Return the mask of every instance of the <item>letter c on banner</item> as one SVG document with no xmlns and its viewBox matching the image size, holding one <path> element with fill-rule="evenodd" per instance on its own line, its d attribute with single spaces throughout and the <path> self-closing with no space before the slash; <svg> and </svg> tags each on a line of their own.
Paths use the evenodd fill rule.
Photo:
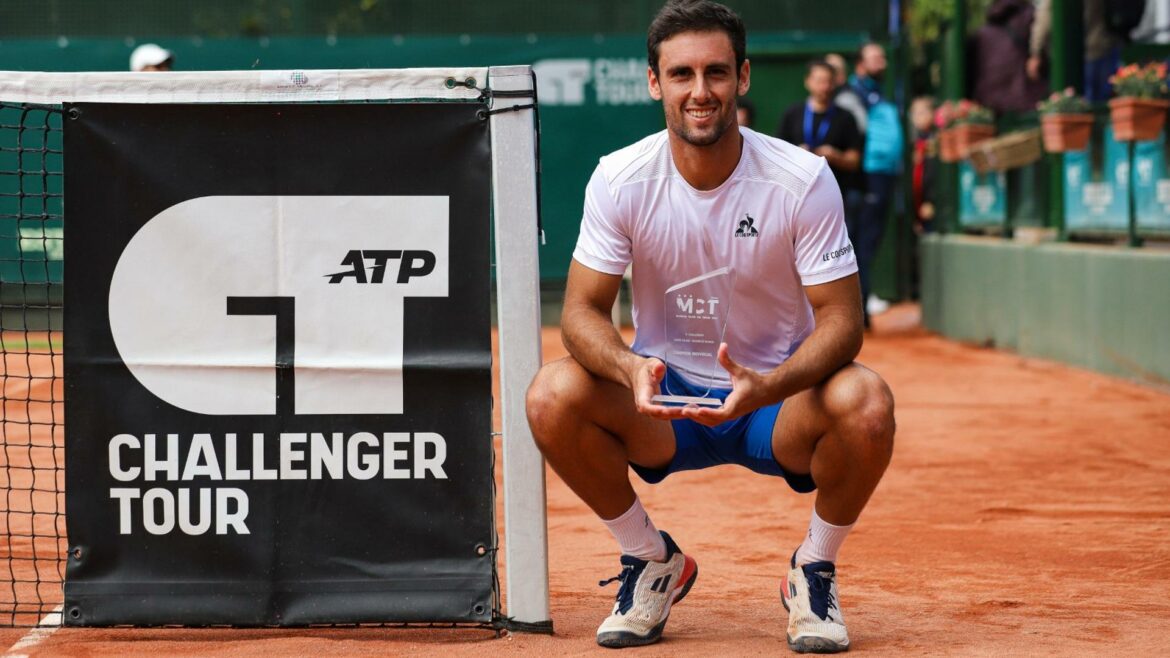
<svg viewBox="0 0 1170 658">
<path fill-rule="evenodd" d="M 129 482 L 138 478 L 141 472 L 141 467 L 131 467 L 124 470 L 121 465 L 121 454 L 120 449 L 124 447 L 137 450 L 141 448 L 141 443 L 137 437 L 127 434 L 118 434 L 109 441 L 109 457 L 108 461 L 110 473 L 113 478 L 121 482 Z"/>
</svg>

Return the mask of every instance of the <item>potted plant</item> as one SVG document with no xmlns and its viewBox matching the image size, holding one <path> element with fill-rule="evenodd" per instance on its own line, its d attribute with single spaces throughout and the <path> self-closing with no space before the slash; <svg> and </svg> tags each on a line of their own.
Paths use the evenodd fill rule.
<svg viewBox="0 0 1170 658">
<path fill-rule="evenodd" d="M 1071 86 L 1062 92 L 1055 92 L 1047 99 L 1036 105 L 1041 118 L 1042 137 L 1045 150 L 1049 152 L 1058 153 L 1069 151 L 1077 151 L 1085 149 L 1091 136 L 1094 117 L 1091 111 L 1091 106 L 1083 97 L 1077 96 Z"/>
<path fill-rule="evenodd" d="M 1122 141 L 1143 141 L 1155 139 L 1162 130 L 1170 103 L 1166 77 L 1167 68 L 1165 63 L 1153 62 L 1142 66 L 1131 64 L 1122 67 L 1110 78 L 1116 97 L 1109 104 L 1115 139 Z"/>
<path fill-rule="evenodd" d="M 968 157 L 971 147 L 978 143 L 994 137 L 996 131 L 992 112 L 985 108 L 969 100 L 964 99 L 952 106 L 947 129 L 943 131 L 942 139 L 950 141 L 951 154 L 955 161 Z"/>
</svg>

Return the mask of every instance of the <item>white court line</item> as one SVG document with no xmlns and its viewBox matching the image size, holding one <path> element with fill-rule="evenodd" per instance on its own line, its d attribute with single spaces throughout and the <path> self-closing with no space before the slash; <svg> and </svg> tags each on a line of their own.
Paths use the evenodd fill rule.
<svg viewBox="0 0 1170 658">
<path fill-rule="evenodd" d="M 28 658 L 27 650 L 38 645 L 60 628 L 62 606 L 58 605 L 52 612 L 48 614 L 30 631 L 7 650 L 1 658 Z"/>
</svg>

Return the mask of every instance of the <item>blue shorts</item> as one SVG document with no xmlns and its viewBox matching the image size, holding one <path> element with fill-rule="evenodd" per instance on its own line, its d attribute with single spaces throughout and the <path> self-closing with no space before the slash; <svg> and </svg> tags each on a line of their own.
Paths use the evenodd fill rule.
<svg viewBox="0 0 1170 658">
<path fill-rule="evenodd" d="M 671 421 L 676 443 L 676 452 L 670 464 L 660 470 L 630 463 L 631 468 L 647 483 L 656 484 L 672 472 L 701 469 L 722 464 L 737 464 L 761 474 L 783 477 L 791 488 L 801 494 L 815 490 L 816 486 L 810 474 L 787 473 L 774 458 L 772 448 L 772 433 L 782 403 L 776 403 L 714 427 L 710 427 L 685 419 Z M 668 387 L 673 393 L 702 396 L 704 389 L 688 383 L 669 367 L 660 388 L 665 394 Z M 731 390 L 712 389 L 710 396 L 725 399 Z"/>
</svg>

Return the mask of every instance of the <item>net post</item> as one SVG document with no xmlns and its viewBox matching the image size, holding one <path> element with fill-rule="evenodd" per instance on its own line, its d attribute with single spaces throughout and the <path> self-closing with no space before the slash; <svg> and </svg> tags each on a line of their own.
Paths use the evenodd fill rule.
<svg viewBox="0 0 1170 658">
<path fill-rule="evenodd" d="M 495 232 L 503 449 L 503 480 L 505 527 L 507 614 L 518 630 L 527 627 L 550 630 L 547 529 L 544 460 L 533 440 L 526 418 L 525 391 L 541 364 L 541 339 L 539 285 L 536 137 L 534 109 L 491 114 L 493 211 Z M 535 97 L 533 76 L 530 66 L 490 67 L 489 73 L 490 88 L 498 92 L 529 91 Z M 499 98 L 497 107 L 510 102 Z"/>
</svg>

